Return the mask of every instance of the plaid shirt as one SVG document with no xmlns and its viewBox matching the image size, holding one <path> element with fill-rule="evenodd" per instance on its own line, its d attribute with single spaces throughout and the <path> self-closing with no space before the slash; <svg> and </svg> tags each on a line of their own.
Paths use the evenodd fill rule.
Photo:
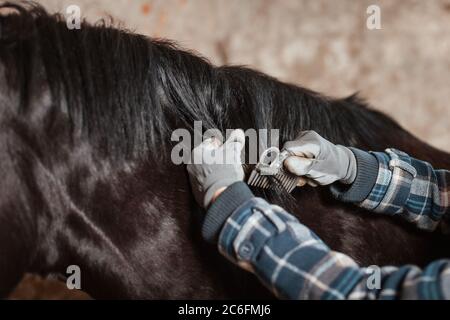
<svg viewBox="0 0 450 320">
<path fill-rule="evenodd" d="M 371 152 L 377 158 L 379 165 L 379 169 L 376 184 L 367 198 L 358 205 L 364 208 L 376 212 L 391 215 L 397 215 L 416 225 L 418 228 L 431 231 L 435 229 L 445 214 L 449 211 L 450 175 L 449 171 L 445 170 L 434 170 L 429 163 L 409 157 L 406 153 L 393 149 L 387 149 L 386 153 L 380 152 Z"/>
<path fill-rule="evenodd" d="M 280 207 L 268 204 L 264 199 L 252 197 L 241 203 L 227 219 L 220 232 L 218 243 L 220 252 L 237 265 L 252 272 L 279 298 L 298 299 L 450 299 L 450 260 L 438 260 L 428 265 L 422 270 L 414 266 L 393 267 L 391 266 L 362 268 L 351 258 L 341 253 L 330 250 L 313 232 Z M 429 230 L 434 230 L 443 216 L 448 216 L 449 206 L 449 191 L 450 171 L 434 170 L 430 164 L 414 159 L 399 151 L 388 148 L 385 153 L 372 153 L 378 159 L 379 167 L 377 180 L 370 194 L 359 205 L 367 209 L 392 215 L 399 215 L 421 228 Z"/>
</svg>

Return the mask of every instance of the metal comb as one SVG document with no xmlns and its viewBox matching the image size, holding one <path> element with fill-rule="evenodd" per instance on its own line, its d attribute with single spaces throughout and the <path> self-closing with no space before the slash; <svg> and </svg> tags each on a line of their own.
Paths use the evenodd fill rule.
<svg viewBox="0 0 450 320">
<path fill-rule="evenodd" d="M 274 189 L 278 187 L 281 187 L 289 193 L 296 187 L 300 180 L 299 177 L 284 170 L 283 163 L 284 161 L 290 154 L 286 151 L 281 152 L 277 147 L 270 147 L 263 152 L 258 163 L 256 165 L 250 174 L 247 183 L 252 186 L 265 189 Z M 243 165 L 248 169 L 250 165 Z"/>
</svg>

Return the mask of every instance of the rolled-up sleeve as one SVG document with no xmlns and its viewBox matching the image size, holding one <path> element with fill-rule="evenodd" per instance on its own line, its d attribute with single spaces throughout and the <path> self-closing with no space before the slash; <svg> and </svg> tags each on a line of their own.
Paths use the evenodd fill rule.
<svg viewBox="0 0 450 320">
<path fill-rule="evenodd" d="M 450 172 L 446 170 L 436 170 L 429 163 L 415 159 L 403 152 L 393 149 L 386 149 L 386 152 L 374 152 L 368 153 L 357 149 L 353 149 L 358 165 L 358 173 L 354 183 L 349 186 L 337 184 L 331 186 L 332 195 L 343 201 L 352 202 L 361 207 L 373 212 L 399 216 L 416 225 L 418 228 L 431 231 L 435 229 L 441 220 L 449 215 L 449 192 Z"/>
</svg>

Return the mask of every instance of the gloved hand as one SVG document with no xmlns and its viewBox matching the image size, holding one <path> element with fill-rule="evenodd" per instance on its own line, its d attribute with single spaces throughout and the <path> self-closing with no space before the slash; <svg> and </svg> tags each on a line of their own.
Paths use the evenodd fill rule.
<svg viewBox="0 0 450 320">
<path fill-rule="evenodd" d="M 345 184 L 350 184 L 355 180 L 357 172 L 357 166 L 356 159 L 352 151 L 346 147 L 339 145 L 335 145 L 322 137 L 314 131 L 303 131 L 296 140 L 285 143 L 283 149 L 287 150 L 291 155 L 285 159 L 284 166 L 292 173 L 299 176 L 304 176 L 308 178 L 308 183 L 314 186 L 318 185 L 327 185 L 339 181 Z"/>
<path fill-rule="evenodd" d="M 196 201 L 206 209 L 210 205 L 211 201 L 217 192 L 238 181 L 243 181 L 244 177 L 244 173 L 241 160 L 241 153 L 245 143 L 245 136 L 243 130 L 237 129 L 232 132 L 226 142 L 222 146 L 218 139 L 211 138 L 206 140 L 197 147 L 193 149 L 190 163 L 186 166 L 188 171 L 192 188 Z"/>
</svg>

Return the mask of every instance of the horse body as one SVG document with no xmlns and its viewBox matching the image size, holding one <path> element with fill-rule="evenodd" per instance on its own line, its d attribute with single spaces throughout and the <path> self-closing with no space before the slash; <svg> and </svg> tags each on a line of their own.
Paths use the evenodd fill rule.
<svg viewBox="0 0 450 320">
<path fill-rule="evenodd" d="M 0 39 L 0 125 L 0 256 L 0 295 L 6 295 L 20 279 L 24 272 L 64 275 L 69 265 L 78 265 L 81 270 L 83 289 L 96 298 L 208 298 L 271 297 L 252 275 L 240 270 L 221 257 L 216 249 L 204 243 L 199 235 L 200 211 L 191 195 L 186 169 L 170 162 L 170 131 L 181 126 L 190 130 L 194 120 L 203 120 L 205 128 L 281 128 L 281 143 L 294 138 L 301 130 L 315 130 L 333 142 L 374 150 L 395 147 L 431 163 L 436 167 L 450 169 L 450 157 L 413 137 L 386 116 L 366 108 L 358 98 L 331 99 L 305 89 L 284 83 L 248 69 L 236 67 L 214 67 L 204 60 L 167 44 L 107 27 L 83 25 L 81 31 L 68 31 L 62 22 L 37 8 L 14 7 L 20 14 L 1 18 L 5 32 Z M 326 190 L 306 187 L 294 191 L 289 202 L 284 195 L 266 193 L 261 195 L 287 208 L 316 233 L 332 248 L 346 253 L 363 265 L 377 265 L 413 263 L 421 265 L 448 254 L 441 236 L 422 232 L 390 217 L 375 217 L 353 206 L 334 201 Z"/>
</svg>

